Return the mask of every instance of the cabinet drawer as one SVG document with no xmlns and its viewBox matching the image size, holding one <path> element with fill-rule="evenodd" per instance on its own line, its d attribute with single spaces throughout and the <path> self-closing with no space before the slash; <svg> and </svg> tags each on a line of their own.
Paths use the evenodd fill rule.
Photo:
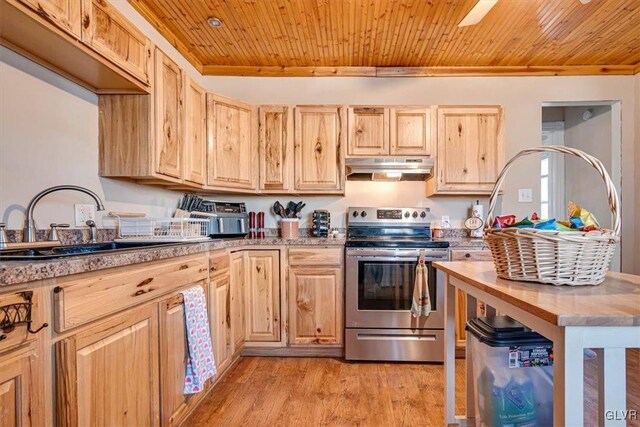
<svg viewBox="0 0 640 427">
<path fill-rule="evenodd" d="M 21 304 L 28 304 L 31 299 L 31 330 L 36 330 L 42 326 L 42 317 L 38 300 L 37 294 L 30 291 L 19 291 L 0 295 L 0 322 L 11 322 L 15 321 L 18 314 L 17 310 L 18 308 L 20 320 L 25 320 L 27 315 L 27 306 Z M 0 353 L 33 341 L 37 338 L 38 334 L 29 333 L 27 324 L 18 324 L 12 331 L 0 329 Z"/>
<path fill-rule="evenodd" d="M 205 254 L 198 256 L 122 268 L 112 272 L 100 272 L 61 284 L 54 289 L 54 319 L 56 331 L 61 332 L 158 297 L 179 287 L 207 279 L 208 260 Z"/>
<path fill-rule="evenodd" d="M 480 250 L 477 249 L 473 250 L 451 250 L 451 261 L 492 261 L 493 259 L 490 250 Z"/>
<path fill-rule="evenodd" d="M 210 252 L 210 262 L 209 271 L 210 277 L 216 277 L 228 271 L 229 267 L 229 254 L 225 251 Z"/>
<path fill-rule="evenodd" d="M 314 266 L 325 265 L 341 265 L 343 262 L 343 247 L 321 248 L 310 247 L 308 248 L 293 248 L 289 249 L 289 265 L 293 266 L 300 265 Z"/>
</svg>

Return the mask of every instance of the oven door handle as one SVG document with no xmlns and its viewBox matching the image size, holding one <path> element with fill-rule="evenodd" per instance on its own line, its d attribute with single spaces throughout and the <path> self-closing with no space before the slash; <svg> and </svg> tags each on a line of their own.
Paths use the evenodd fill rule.
<svg viewBox="0 0 640 427">
<path fill-rule="evenodd" d="M 347 249 L 346 257 L 405 257 L 403 258 L 411 257 L 417 259 L 420 254 L 420 250 L 415 250 L 399 249 L 401 250 L 389 249 L 355 250 Z M 448 250 L 441 250 L 425 249 L 425 258 L 428 260 L 432 259 L 443 260 L 448 260 Z"/>
<path fill-rule="evenodd" d="M 396 262 L 417 262 L 419 257 L 400 257 L 378 256 L 366 256 L 354 255 L 350 255 L 346 258 L 361 261 L 373 261 Z"/>
</svg>

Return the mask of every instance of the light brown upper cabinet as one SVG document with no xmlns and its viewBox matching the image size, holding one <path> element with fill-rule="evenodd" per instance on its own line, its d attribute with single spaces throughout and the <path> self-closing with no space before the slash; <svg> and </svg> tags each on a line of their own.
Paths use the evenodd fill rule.
<svg viewBox="0 0 640 427">
<path fill-rule="evenodd" d="M 192 79 L 185 76 L 185 93 L 184 97 L 185 101 L 185 122 L 184 163 L 183 178 L 188 181 L 198 184 L 206 184 L 206 92 Z"/>
<path fill-rule="evenodd" d="M 275 250 L 246 251 L 245 316 L 246 327 L 245 336 L 246 341 L 259 342 L 280 341 L 280 274 L 279 251 Z"/>
<path fill-rule="evenodd" d="M 78 0 L 18 0 L 22 3 L 31 8 L 44 18 L 53 23 L 58 27 L 79 39 L 81 36 L 81 2 Z"/>
<path fill-rule="evenodd" d="M 438 107 L 438 126 L 436 172 L 434 177 L 427 181 L 427 191 L 428 195 L 441 194 L 463 195 L 468 194 L 489 194 L 493 188 L 498 175 L 504 163 L 505 138 L 504 131 L 504 112 L 501 106 L 481 106 L 479 107 Z"/>
<path fill-rule="evenodd" d="M 147 85 L 150 84 L 151 54 L 152 46 L 150 40 L 105 0 L 82 0 L 82 41 L 99 53 Z M 64 0 L 60 3 L 78 2 L 81 0 Z"/>
<path fill-rule="evenodd" d="M 207 134 L 208 146 L 207 163 L 208 177 L 207 182 L 210 186 L 251 190 L 257 188 L 258 175 L 257 124 L 257 111 L 253 106 L 214 94 L 207 94 Z"/>
<path fill-rule="evenodd" d="M 295 110 L 295 142 L 294 146 L 295 158 L 295 189 L 305 192 L 344 193 L 344 149 L 347 125 L 346 120 L 345 108 L 338 106 L 297 106 Z"/>
<path fill-rule="evenodd" d="M 435 126 L 435 109 L 424 107 L 395 107 L 390 109 L 390 154 L 401 156 L 429 156 L 431 152 L 432 131 Z"/>
<path fill-rule="evenodd" d="M 291 107 L 283 106 L 260 106 L 259 111 L 260 190 L 267 192 L 286 192 L 292 189 L 293 183 L 294 160 L 293 155 L 293 116 Z"/>
<path fill-rule="evenodd" d="M 156 48 L 155 95 L 155 115 L 156 139 L 157 173 L 177 178 L 182 178 L 181 160 L 184 137 L 182 133 L 184 120 L 183 101 L 183 80 L 182 69 L 160 50 Z"/>
<path fill-rule="evenodd" d="M 348 108 L 348 139 L 347 156 L 376 156 L 389 154 L 389 109 L 384 107 L 362 106 L 353 106 Z"/>
</svg>

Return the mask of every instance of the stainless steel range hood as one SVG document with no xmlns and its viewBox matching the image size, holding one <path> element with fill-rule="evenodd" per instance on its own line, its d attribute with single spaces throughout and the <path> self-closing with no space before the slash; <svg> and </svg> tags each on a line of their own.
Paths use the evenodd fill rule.
<svg viewBox="0 0 640 427">
<path fill-rule="evenodd" d="M 424 181 L 432 174 L 433 164 L 433 160 L 421 157 L 386 157 L 384 158 L 350 158 L 346 159 L 346 172 L 348 180 L 369 181 Z"/>
</svg>

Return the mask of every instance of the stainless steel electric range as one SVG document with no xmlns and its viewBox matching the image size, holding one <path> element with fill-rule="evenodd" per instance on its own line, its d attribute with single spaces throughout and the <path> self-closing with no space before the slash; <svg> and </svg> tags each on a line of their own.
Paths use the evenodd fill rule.
<svg viewBox="0 0 640 427">
<path fill-rule="evenodd" d="M 428 208 L 360 208 L 349 208 L 346 246 L 345 317 L 345 358 L 351 360 L 417 361 L 442 362 L 444 357 L 444 275 L 432 266 L 432 261 L 448 260 L 448 242 L 434 241 L 430 238 L 430 214 Z M 414 318 L 410 312 L 416 270 L 420 249 L 424 249 L 427 263 L 432 310 L 428 317 Z"/>
</svg>

